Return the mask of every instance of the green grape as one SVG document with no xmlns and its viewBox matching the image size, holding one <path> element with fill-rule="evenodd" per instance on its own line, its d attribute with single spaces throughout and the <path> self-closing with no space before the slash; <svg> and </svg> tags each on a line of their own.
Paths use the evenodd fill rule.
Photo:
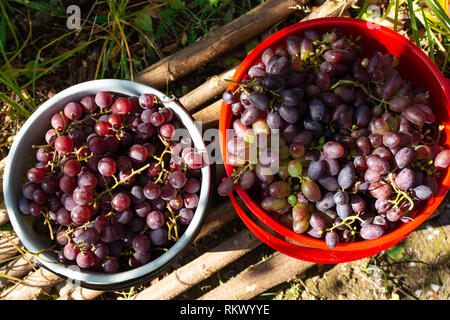
<svg viewBox="0 0 450 320">
<path fill-rule="evenodd" d="M 291 205 L 293 206 L 297 204 L 298 200 L 296 195 L 291 194 L 291 196 L 290 194 L 287 198 L 287 202 Z"/>
<path fill-rule="evenodd" d="M 275 211 L 280 210 L 286 207 L 288 204 L 286 200 L 286 198 L 276 198 L 272 196 L 270 196 L 268 197 L 263 199 L 261 203 L 261 207 L 265 210 L 270 211 Z"/>
<path fill-rule="evenodd" d="M 299 177 L 302 173 L 302 166 L 300 162 L 296 160 L 291 160 L 288 165 L 288 172 L 290 176 L 295 177 Z"/>
</svg>

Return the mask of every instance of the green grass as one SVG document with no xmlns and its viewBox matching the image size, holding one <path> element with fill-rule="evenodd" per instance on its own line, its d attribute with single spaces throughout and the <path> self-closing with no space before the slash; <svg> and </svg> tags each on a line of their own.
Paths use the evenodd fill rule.
<svg viewBox="0 0 450 320">
<path fill-rule="evenodd" d="M 191 1 L 171 0 L 163 1 L 121 0 L 92 1 L 91 8 L 82 7 L 81 18 L 82 29 L 70 30 L 66 28 L 67 13 L 61 2 L 18 0 L 0 0 L 0 110 L 7 113 L 13 119 L 26 120 L 41 102 L 35 89 L 42 86 L 50 88 L 48 77 L 52 74 L 67 74 L 68 61 L 79 58 L 85 59 L 96 51 L 94 79 L 108 78 L 133 79 L 135 74 L 166 56 L 193 43 L 215 26 L 226 24 L 262 2 L 264 0 L 195 0 Z M 49 17 L 48 23 L 35 28 L 36 21 L 39 14 Z"/>
<path fill-rule="evenodd" d="M 410 39 L 425 52 L 429 55 L 430 59 L 437 65 L 446 77 L 450 77 L 450 71 L 448 66 L 450 39 L 450 19 L 440 4 L 438 0 L 424 0 L 423 2 L 416 0 L 390 0 L 383 15 L 380 20 L 380 22 L 386 19 L 393 8 L 394 10 L 394 30 L 398 32 L 398 18 L 405 5 L 410 17 L 411 26 L 410 33 Z M 358 18 L 367 19 L 366 12 L 369 4 L 369 0 L 365 0 L 357 16 Z"/>
</svg>

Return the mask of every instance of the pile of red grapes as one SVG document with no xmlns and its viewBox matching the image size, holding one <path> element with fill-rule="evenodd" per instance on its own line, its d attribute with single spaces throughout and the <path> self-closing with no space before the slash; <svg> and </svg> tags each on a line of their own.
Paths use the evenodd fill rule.
<svg viewBox="0 0 450 320">
<path fill-rule="evenodd" d="M 114 273 L 142 266 L 165 252 L 177 241 L 191 221 L 198 205 L 201 182 L 200 168 L 204 165 L 202 154 L 193 148 L 191 138 L 172 110 L 151 93 L 127 97 L 104 91 L 83 97 L 80 101 L 67 102 L 62 111 L 51 118 L 51 128 L 45 134 L 46 144 L 35 146 L 37 163 L 26 172 L 27 181 L 23 186 L 19 208 L 22 214 L 36 216 L 34 223 L 35 231 L 49 235 L 53 245 L 48 250 L 54 251 L 61 263 L 73 264 L 99 272 Z"/>
<path fill-rule="evenodd" d="M 427 89 L 414 87 L 408 79 L 402 79 L 396 68 L 400 61 L 391 54 L 378 52 L 366 55 L 358 39 L 344 33 L 337 27 L 323 34 L 310 29 L 301 36 L 288 36 L 282 46 L 266 49 L 256 64 L 250 67 L 244 80 L 234 83 L 236 89 L 227 91 L 222 95 L 234 116 L 232 120 L 233 135 L 227 137 L 227 162 L 234 168 L 231 176 L 223 180 L 218 189 L 219 194 L 226 195 L 233 191 L 237 185 L 252 196 L 264 210 L 280 223 L 297 233 L 325 241 L 330 249 L 342 243 L 375 239 L 414 219 L 414 214 L 420 205 L 437 193 L 440 170 L 447 168 L 450 162 L 450 152 L 439 145 L 441 127 L 435 124 L 436 118 L 430 106 L 430 98 Z"/>
</svg>

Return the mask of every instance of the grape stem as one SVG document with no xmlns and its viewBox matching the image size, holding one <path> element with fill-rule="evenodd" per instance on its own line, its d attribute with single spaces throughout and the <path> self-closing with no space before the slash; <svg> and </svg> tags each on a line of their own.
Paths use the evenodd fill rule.
<svg viewBox="0 0 450 320">
<path fill-rule="evenodd" d="M 355 220 L 359 220 L 360 222 L 364 222 L 364 220 L 359 217 L 359 213 L 360 214 L 358 211 L 357 215 L 347 216 L 349 217 L 344 218 L 341 222 L 337 224 L 333 224 L 333 226 L 327 229 L 324 230 L 328 232 L 334 231 L 333 230 L 336 228 L 342 225 L 346 225 L 349 229 L 353 229 L 351 227 L 351 225 Z M 317 232 L 320 234 L 321 234 L 325 231 L 322 230 L 321 230 Z M 352 230 L 352 231 L 353 232 L 355 230 Z"/>
<path fill-rule="evenodd" d="M 256 80 L 256 79 L 251 82 L 244 82 L 236 81 L 229 79 L 223 79 L 226 81 L 234 84 L 237 85 L 244 90 L 245 90 L 244 88 L 245 86 L 249 86 L 258 88 L 262 91 L 267 91 L 276 96 L 280 96 L 279 94 L 273 91 L 269 90 L 262 85 L 258 85 L 254 83 Z M 249 93 L 247 92 L 246 92 L 247 94 Z"/>
<path fill-rule="evenodd" d="M 169 240 L 173 239 L 172 240 L 176 241 L 179 239 L 177 223 L 177 218 L 174 213 L 168 202 L 166 205 L 166 207 L 171 214 L 171 218 L 169 218 L 169 219 L 171 223 L 167 222 L 168 228 L 168 236 Z M 171 232 L 173 228 L 174 232 L 175 232 L 175 236 L 172 236 Z"/>
<path fill-rule="evenodd" d="M 39 258 L 39 259 L 49 263 L 53 263 L 60 264 L 62 263 L 58 262 L 47 260 L 39 256 L 42 253 L 51 251 L 56 252 L 54 249 L 57 245 L 57 243 L 56 243 L 51 246 L 52 247 L 42 249 L 37 252 L 31 252 L 25 248 L 22 248 L 23 251 L 29 254 Z"/>
<path fill-rule="evenodd" d="M 45 221 L 44 219 L 44 224 L 48 226 L 51 240 L 54 240 L 54 236 L 53 229 L 51 225 L 51 223 L 49 219 L 49 213 L 47 208 L 44 208 L 44 212 L 41 213 L 43 214 Z"/>
<path fill-rule="evenodd" d="M 240 181 L 241 175 L 247 171 L 254 169 L 250 161 L 237 175 L 234 170 L 233 173 L 231 175 L 233 178 L 233 183 L 235 184 Z"/>
<path fill-rule="evenodd" d="M 32 148 L 35 149 L 50 147 L 50 148 L 54 147 L 50 144 L 47 144 L 43 145 L 32 145 Z"/>
<path fill-rule="evenodd" d="M 361 181 L 357 181 L 355 184 L 354 188 L 356 189 L 352 192 L 350 193 L 355 194 L 356 194 L 358 189 L 358 187 L 361 183 Z"/>
<path fill-rule="evenodd" d="M 368 89 L 364 86 L 363 85 L 351 80 L 345 80 L 341 79 L 332 85 L 329 89 L 332 90 L 343 84 L 350 84 L 356 87 L 358 87 L 362 89 L 367 96 L 376 101 L 382 104 L 388 104 L 388 102 L 382 99 L 380 99 L 371 94 Z"/>
<path fill-rule="evenodd" d="M 422 136 L 422 138 L 420 142 L 424 144 L 425 145 L 431 145 L 438 144 L 441 136 L 441 133 L 444 128 L 444 126 L 443 125 L 439 125 L 436 139 L 434 139 L 427 134 L 430 133 L 431 130 L 429 129 L 428 128 Z M 425 137 L 429 139 L 429 141 L 425 141 Z"/>
<path fill-rule="evenodd" d="M 141 173 L 149 167 L 151 163 L 149 163 L 145 165 L 137 170 L 132 169 L 131 173 L 127 176 L 123 178 L 123 179 L 119 181 L 116 178 L 115 181 L 116 181 L 114 185 L 111 187 L 98 194 L 93 200 L 91 203 L 92 204 L 96 204 L 96 201 L 106 194 L 106 193 L 110 193 L 113 189 L 117 188 L 119 185 L 124 183 L 130 179 L 134 176 Z"/>
<path fill-rule="evenodd" d="M 393 173 L 391 172 L 389 175 L 389 180 L 394 190 L 397 194 L 396 200 L 388 200 L 388 202 L 393 203 L 396 208 L 397 208 L 399 203 L 406 198 L 409 201 L 410 205 L 408 209 L 408 211 L 411 211 L 414 207 L 414 202 L 411 197 L 407 194 L 407 192 L 400 190 L 397 188 L 393 177 Z"/>
</svg>

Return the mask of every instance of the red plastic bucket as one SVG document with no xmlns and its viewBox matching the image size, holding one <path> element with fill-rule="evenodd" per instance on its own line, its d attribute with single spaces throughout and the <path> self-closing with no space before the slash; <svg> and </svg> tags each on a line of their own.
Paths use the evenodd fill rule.
<svg viewBox="0 0 450 320">
<path fill-rule="evenodd" d="M 397 68 L 403 78 L 410 80 L 414 86 L 427 88 L 430 93 L 430 100 L 439 123 L 445 126 L 441 139 L 441 144 L 450 147 L 450 88 L 449 84 L 437 67 L 422 50 L 400 34 L 385 27 L 357 19 L 347 18 L 322 18 L 299 23 L 281 30 L 268 38 L 255 48 L 242 62 L 231 80 L 240 81 L 247 77 L 247 70 L 259 61 L 262 53 L 266 48 L 276 48 L 284 45 L 285 39 L 288 35 L 302 35 L 307 29 L 313 29 L 320 33 L 328 32 L 335 27 L 341 28 L 344 33 L 362 37 L 360 42 L 367 56 L 376 51 L 388 52 L 399 58 L 400 63 Z M 372 240 L 338 244 L 334 249 L 328 248 L 324 241 L 299 234 L 284 226 L 270 216 L 250 197 L 248 193 L 237 187 L 236 191 L 245 205 L 259 221 L 273 231 L 267 232 L 251 219 L 237 203 L 231 194 L 230 198 L 236 210 L 244 222 L 263 242 L 277 250 L 290 256 L 303 260 L 321 263 L 336 263 L 360 259 L 377 253 L 392 246 L 400 241 L 421 224 L 430 216 L 443 200 L 450 186 L 450 170 L 445 170 L 440 177 L 438 194 L 432 198 L 416 212 L 412 221 L 402 225 L 395 230 L 379 238 Z M 233 168 L 228 162 L 226 149 L 227 133 L 233 117 L 230 106 L 223 101 L 219 124 L 221 150 L 227 175 L 231 176 Z M 236 85 L 230 84 L 226 90 L 236 90 Z"/>
</svg>

